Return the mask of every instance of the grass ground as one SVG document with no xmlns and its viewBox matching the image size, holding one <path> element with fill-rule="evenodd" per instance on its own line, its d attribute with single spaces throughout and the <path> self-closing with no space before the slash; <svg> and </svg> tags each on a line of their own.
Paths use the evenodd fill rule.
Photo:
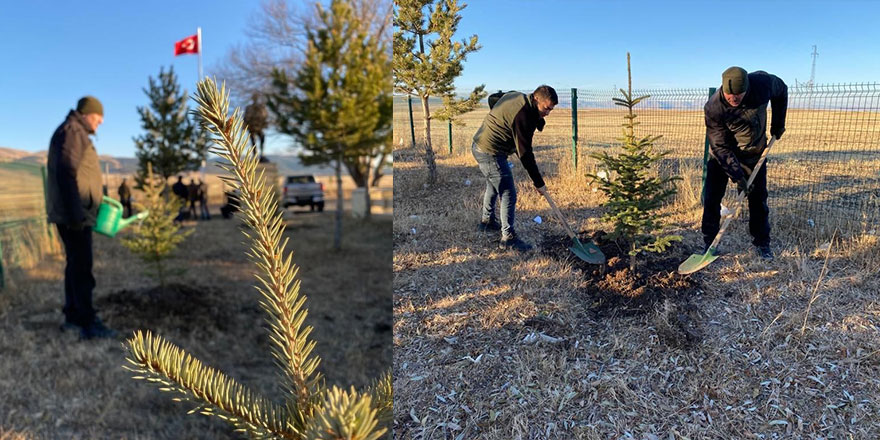
<svg viewBox="0 0 880 440">
<path fill-rule="evenodd" d="M 122 369 L 125 355 L 121 341 L 79 341 L 76 336 L 59 332 L 63 294 L 63 258 L 53 256 L 30 269 L 13 271 L 0 299 L 0 440 L 65 439 L 207 439 L 240 438 L 220 419 L 186 414 L 190 406 L 172 401 L 171 396 L 144 382 L 131 379 L 131 373 Z M 255 266 L 247 259 L 239 220 L 223 220 L 218 214 L 213 221 L 186 224 L 196 231 L 181 246 L 172 264 L 187 270 L 164 289 L 142 274 L 142 264 L 115 240 L 95 236 L 96 308 L 107 324 L 126 336 L 136 329 L 150 329 L 246 385 L 278 400 L 277 376 L 254 283 Z M 362 387 L 391 366 L 391 270 L 390 216 L 378 215 L 366 222 L 344 218 L 343 252 L 332 252 L 333 212 L 311 213 L 291 208 L 285 236 L 289 237 L 302 284 L 301 293 L 307 296 L 308 324 L 316 328 L 310 337 L 318 342 L 315 351 L 323 360 L 319 368 L 329 384 Z"/>
<path fill-rule="evenodd" d="M 674 274 L 675 262 L 658 275 L 683 284 L 656 293 L 637 310 L 628 310 L 631 300 L 617 301 L 621 313 L 600 306 L 609 294 L 592 268 L 566 255 L 565 235 L 519 165 L 514 168 L 518 194 L 517 231 L 538 249 L 525 255 L 497 249 L 497 237 L 484 237 L 475 232 L 484 180 L 470 155 L 438 155 L 439 183 L 427 188 L 422 149 L 400 147 L 395 150 L 394 261 L 394 341 L 395 439 L 613 439 L 880 438 L 880 275 L 880 244 L 876 235 L 854 235 L 841 239 L 803 229 L 798 220 L 771 210 L 776 260 L 766 264 L 754 255 L 745 220 L 736 220 L 722 243 L 724 256 L 684 282 Z M 536 133 L 537 157 L 549 189 L 574 228 L 583 236 L 608 226 L 598 222 L 601 198 L 571 166 L 549 158 L 565 156 L 554 151 L 552 134 Z M 679 199 L 665 210 L 671 232 L 683 235 L 685 240 L 670 251 L 673 261 L 681 261 L 700 245 L 698 171 L 684 166 Z M 541 225 L 531 220 L 540 214 Z"/>
</svg>

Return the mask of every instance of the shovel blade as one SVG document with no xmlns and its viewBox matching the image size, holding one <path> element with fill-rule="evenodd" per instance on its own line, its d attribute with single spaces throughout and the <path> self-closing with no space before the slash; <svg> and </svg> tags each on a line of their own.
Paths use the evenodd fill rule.
<svg viewBox="0 0 880 440">
<path fill-rule="evenodd" d="M 605 256 L 595 244 L 591 242 L 585 244 L 581 242 L 576 238 L 574 238 L 572 245 L 570 249 L 578 258 L 591 264 L 604 264 L 606 260 Z"/>
<path fill-rule="evenodd" d="M 712 263 L 718 256 L 711 249 L 704 254 L 693 254 L 679 266 L 678 271 L 679 274 L 690 274 L 698 271 Z"/>
</svg>

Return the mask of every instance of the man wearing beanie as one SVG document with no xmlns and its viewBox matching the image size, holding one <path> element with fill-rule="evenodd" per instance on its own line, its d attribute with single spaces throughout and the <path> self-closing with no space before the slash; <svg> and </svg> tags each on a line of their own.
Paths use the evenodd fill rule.
<svg viewBox="0 0 880 440">
<path fill-rule="evenodd" d="M 63 308 L 65 320 L 62 330 L 77 329 L 83 339 L 115 337 L 115 332 L 105 327 L 95 313 L 92 303 L 92 293 L 96 283 L 92 271 L 93 262 L 92 229 L 96 222 L 98 208 L 102 200 L 102 178 L 97 153 L 89 137 L 103 121 L 103 106 L 99 100 L 90 95 L 78 100 L 76 110 L 71 110 L 64 121 L 56 130 L 51 139 L 48 153 L 47 200 L 48 220 L 56 225 L 65 248 L 66 262 L 64 287 L 65 293 L 65 304 Z"/>
<path fill-rule="evenodd" d="M 546 190 L 541 174 L 537 166 L 532 148 L 532 140 L 535 130 L 542 130 L 545 123 L 544 119 L 558 102 L 558 96 L 553 88 L 543 84 L 532 93 L 527 95 L 519 92 L 508 92 L 495 102 L 474 137 L 472 152 L 486 180 L 486 186 L 483 198 L 479 230 L 483 232 L 501 231 L 501 248 L 528 251 L 533 247 L 519 238 L 515 233 L 514 226 L 516 191 L 512 173 L 507 158 L 514 153 L 518 155 L 523 166 L 529 175 L 537 191 L 544 194 Z M 496 198 L 500 199 L 500 223 L 495 218 L 495 208 Z"/>
<path fill-rule="evenodd" d="M 751 187 L 747 187 L 747 180 L 767 145 L 767 104 L 771 104 L 773 110 L 769 133 L 778 139 L 784 134 L 788 97 L 786 84 L 779 78 L 763 71 L 748 73 L 740 67 L 733 66 L 722 73 L 722 86 L 712 95 L 704 106 L 705 120 L 711 155 L 707 165 L 702 231 L 706 248 L 710 245 L 719 231 L 721 200 L 726 190 L 728 178 L 737 184 L 740 192 L 745 191 L 748 197 L 750 233 L 759 256 L 767 261 L 773 259 L 770 240 L 769 208 L 767 202 L 767 167 L 769 161 L 765 161 L 755 178 Z"/>
</svg>

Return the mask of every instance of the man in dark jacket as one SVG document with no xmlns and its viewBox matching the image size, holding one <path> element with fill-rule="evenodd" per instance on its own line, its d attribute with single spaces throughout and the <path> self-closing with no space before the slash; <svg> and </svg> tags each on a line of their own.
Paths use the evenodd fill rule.
<svg viewBox="0 0 880 440">
<path fill-rule="evenodd" d="M 767 145 L 766 127 L 768 102 L 773 106 L 770 134 L 778 139 L 784 134 L 788 99 L 787 86 L 780 78 L 763 71 L 748 73 L 742 68 L 734 66 L 727 69 L 722 75 L 722 87 L 710 97 L 704 108 L 711 157 L 707 165 L 702 231 L 706 247 L 710 245 L 719 231 L 721 200 L 726 190 L 728 178 L 737 184 L 740 192 L 745 191 L 748 196 L 750 232 L 759 255 L 766 260 L 773 259 L 770 241 L 769 208 L 767 202 L 767 160 L 757 174 L 752 185 L 747 188 L 747 180 Z"/>
<path fill-rule="evenodd" d="M 118 192 L 120 203 L 123 207 L 123 214 L 126 218 L 132 216 L 131 195 L 131 191 L 127 184 L 127 179 L 125 177 L 118 188 Z"/>
<path fill-rule="evenodd" d="M 532 141 L 535 130 L 542 130 L 545 123 L 544 119 L 558 103 L 558 96 L 553 88 L 544 84 L 528 95 L 518 92 L 508 92 L 498 99 L 486 117 L 474 137 L 472 152 L 486 178 L 486 188 L 484 193 L 479 231 L 501 231 L 501 247 L 525 251 L 531 250 L 532 246 L 519 238 L 514 229 L 516 191 L 511 169 L 507 159 L 510 154 L 517 154 L 537 190 L 544 195 L 546 188 L 532 150 Z M 495 218 L 495 207 L 496 197 L 501 201 L 500 224 Z"/>
<path fill-rule="evenodd" d="M 48 221 L 56 224 L 65 249 L 66 258 L 65 281 L 64 330 L 78 329 L 83 339 L 114 337 L 116 333 L 106 327 L 96 315 L 92 303 L 93 290 L 96 284 L 92 271 L 93 264 L 92 229 L 96 222 L 98 209 L 102 200 L 102 179 L 97 153 L 89 137 L 103 121 L 103 107 L 99 100 L 89 95 L 79 100 L 75 110 L 70 111 L 66 119 L 56 130 L 51 139 L 48 153 L 47 198 Z"/>
<path fill-rule="evenodd" d="M 187 185 L 183 181 L 183 176 L 178 174 L 178 180 L 172 186 L 172 192 L 181 202 L 181 206 L 179 210 L 178 215 L 175 217 L 174 222 L 182 222 L 187 212 L 188 193 L 188 189 Z"/>
</svg>

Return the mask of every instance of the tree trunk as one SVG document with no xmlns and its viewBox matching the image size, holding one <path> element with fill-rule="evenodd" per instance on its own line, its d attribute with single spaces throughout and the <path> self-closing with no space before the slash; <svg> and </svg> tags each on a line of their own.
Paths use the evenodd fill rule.
<svg viewBox="0 0 880 440">
<path fill-rule="evenodd" d="M 436 180 L 436 166 L 434 154 L 432 147 L 430 128 L 430 113 L 427 96 L 422 96 L 421 98 L 423 111 L 425 134 L 425 158 L 428 168 L 429 175 L 428 176 L 428 184 L 434 184 Z"/>
<path fill-rule="evenodd" d="M 343 196 L 341 170 L 343 160 L 342 149 L 340 149 L 336 163 L 337 202 L 337 208 L 335 216 L 335 226 L 333 248 L 335 250 L 341 250 L 342 219 L 343 207 Z"/>
<path fill-rule="evenodd" d="M 371 217 L 371 206 L 370 187 L 366 185 L 365 185 L 361 188 L 365 189 L 364 194 L 366 206 L 366 211 L 364 216 L 364 220 L 369 220 Z"/>
<path fill-rule="evenodd" d="M 370 186 L 373 187 L 378 187 L 380 179 L 383 177 L 382 169 L 384 165 L 386 160 L 387 154 L 381 154 L 373 173 L 372 174 Z"/>
<path fill-rule="evenodd" d="M 635 275 L 636 266 L 637 262 L 636 257 L 637 259 L 637 255 L 635 252 L 631 252 L 632 254 L 630 257 L 630 274 Z M 636 247 L 634 243 L 631 246 L 631 251 L 634 251 Z"/>
</svg>

